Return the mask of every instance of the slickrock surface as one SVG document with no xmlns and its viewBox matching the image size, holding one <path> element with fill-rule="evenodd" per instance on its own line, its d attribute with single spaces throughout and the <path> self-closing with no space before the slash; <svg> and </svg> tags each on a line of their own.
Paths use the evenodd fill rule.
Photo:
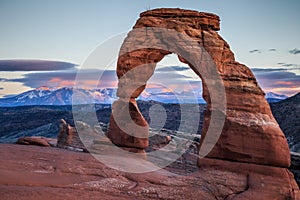
<svg viewBox="0 0 300 200">
<path fill-rule="evenodd" d="M 123 200 L 140 199 L 196 199 L 214 200 L 219 199 L 297 199 L 293 190 L 297 188 L 289 171 L 281 168 L 209 159 L 204 159 L 202 167 L 194 173 L 184 176 L 172 174 L 165 170 L 160 170 L 152 173 L 136 174 L 131 174 L 117 171 L 109 168 L 97 161 L 90 155 L 86 153 L 75 152 L 57 148 L 47 148 L 35 146 L 29 146 L 5 144 L 0 144 L 0 151 L 1 162 L 0 169 L 0 188 L 1 200 L 12 200 L 16 199 L 21 200 L 51 199 L 56 200 L 95 199 L 108 200 L 119 199 Z"/>
</svg>

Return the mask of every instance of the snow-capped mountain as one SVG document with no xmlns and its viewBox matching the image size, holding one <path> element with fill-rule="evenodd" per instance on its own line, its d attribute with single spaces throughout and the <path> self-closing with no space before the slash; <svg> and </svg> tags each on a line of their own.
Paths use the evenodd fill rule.
<svg viewBox="0 0 300 200">
<path fill-rule="evenodd" d="M 276 94 L 278 93 L 269 92 L 267 93 L 266 93 L 265 97 L 269 103 L 276 102 L 278 102 L 287 98 L 289 97 L 285 95 Z"/>
<path fill-rule="evenodd" d="M 81 89 L 67 88 L 67 87 L 56 89 L 51 89 L 43 86 L 32 90 L 28 91 L 12 97 L 0 99 L 0 107 L 24 106 L 29 105 L 56 105 L 89 104 L 110 104 L 117 99 L 116 92 L 116 88 L 92 89 Z M 151 91 L 151 89 L 146 89 L 138 98 L 138 100 L 151 101 L 149 100 L 165 103 L 195 103 L 197 102 L 202 104 L 206 103 L 202 97 L 201 92 L 194 93 L 186 91 L 178 92 L 167 91 L 165 92 L 159 92 Z M 266 99 L 270 102 L 277 102 L 287 98 L 287 96 L 274 93 L 271 92 L 266 94 Z"/>
<path fill-rule="evenodd" d="M 93 103 L 102 104 L 111 104 L 116 98 L 116 90 L 112 88 L 98 89 L 92 89 L 94 90 L 86 89 L 80 89 L 68 88 L 50 89 L 46 87 L 41 87 L 36 89 L 25 92 L 13 97 L 5 98 L 0 99 L 0 106 L 3 107 L 19 106 L 34 105 L 60 105 L 83 104 L 89 104 Z"/>
<path fill-rule="evenodd" d="M 165 103 L 197 103 L 204 104 L 206 103 L 202 96 L 201 92 L 199 93 L 195 93 L 186 91 L 178 92 L 170 92 L 172 91 L 164 92 L 151 92 L 151 91 L 146 89 L 138 98 L 138 100 L 151 101 L 149 100 Z"/>
</svg>

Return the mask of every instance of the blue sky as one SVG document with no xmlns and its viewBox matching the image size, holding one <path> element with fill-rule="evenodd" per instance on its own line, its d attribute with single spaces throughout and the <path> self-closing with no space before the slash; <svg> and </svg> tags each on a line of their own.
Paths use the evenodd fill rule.
<svg viewBox="0 0 300 200">
<path fill-rule="evenodd" d="M 238 61 L 245 64 L 254 70 L 262 87 L 267 91 L 274 91 L 291 95 L 299 91 L 300 68 L 300 22 L 300 1 L 296 0 L 277 1 L 271 0 L 225 0 L 221 1 L 211 0 L 166 0 L 162 1 L 154 0 L 112 0 L 108 1 L 56 0 L 46 0 L 42 1 L 34 0 L 0 0 L 0 24 L 1 28 L 0 41 L 0 60 L 15 59 L 38 59 L 69 62 L 80 65 L 100 43 L 117 34 L 130 31 L 138 17 L 140 12 L 150 9 L 161 7 L 175 7 L 215 13 L 221 17 L 221 29 L 220 34 L 230 45 L 235 54 Z M 26 78 L 37 76 L 38 70 L 8 71 L 0 68 L 0 96 L 19 93 L 43 83 L 30 84 L 26 83 Z M 275 82 L 292 82 L 289 87 L 293 88 L 288 92 L 288 88 L 282 89 L 283 85 L 276 85 Z M 169 58 L 169 65 L 174 65 L 177 61 Z M 49 72 L 53 71 L 57 74 L 59 70 L 49 69 Z M 256 70 L 263 67 L 266 71 Z M 280 75 L 285 75 L 282 81 Z M 168 61 L 163 64 L 168 66 Z"/>
</svg>

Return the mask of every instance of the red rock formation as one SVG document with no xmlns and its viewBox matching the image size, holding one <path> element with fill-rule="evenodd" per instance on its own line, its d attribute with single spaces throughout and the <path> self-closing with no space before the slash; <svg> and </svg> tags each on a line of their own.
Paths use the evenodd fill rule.
<svg viewBox="0 0 300 200">
<path fill-rule="evenodd" d="M 110 127 L 109 138 L 117 145 L 124 147 L 136 148 L 140 149 L 144 149 L 148 147 L 148 128 L 142 128 L 144 127 L 148 127 L 148 125 L 146 121 L 143 117 L 138 108 L 135 99 L 130 99 L 129 104 L 128 101 L 124 101 L 121 99 L 119 100 L 113 104 L 112 111 L 112 116 L 110 122 Z M 139 138 L 125 134 L 123 130 L 116 124 L 116 123 L 116 119 L 120 123 L 122 123 L 127 130 L 134 130 L 134 129 L 137 123 L 140 127 L 143 127 L 136 131 L 139 135 L 140 136 L 144 136 L 143 138 Z M 123 117 L 121 110 L 127 110 L 130 109 L 130 116 L 132 116 L 132 119 L 126 117 L 126 113 Z M 115 116 L 115 120 L 113 116 Z"/>
<path fill-rule="evenodd" d="M 287 172 L 290 162 L 289 150 L 286 139 L 274 118 L 267 102 L 264 97 L 264 93 L 258 84 L 251 70 L 246 66 L 235 61 L 234 55 L 228 44 L 216 31 L 220 30 L 219 17 L 213 14 L 179 9 L 156 9 L 141 13 L 139 18 L 131 32 L 129 32 L 120 50 L 117 66 L 117 74 L 119 81 L 117 94 L 119 98 L 114 104 L 108 136 L 115 144 L 121 147 L 127 147 L 139 149 L 144 149 L 148 145 L 147 132 L 148 126 L 138 109 L 135 100 L 145 88 L 147 81 L 154 72 L 156 64 L 167 54 L 176 53 L 181 61 L 188 64 L 191 68 L 203 81 L 203 96 L 207 103 L 201 140 L 200 151 L 201 156 L 201 149 L 210 143 L 214 146 L 205 159 L 198 159 L 199 168 L 213 171 L 217 169 L 225 172 L 232 171 L 247 179 L 244 191 L 230 194 L 223 198 L 230 199 L 250 199 L 259 195 L 264 199 L 282 199 L 288 198 L 280 191 L 275 191 L 278 183 L 275 179 L 279 178 L 284 183 L 291 183 L 285 190 L 290 194 L 289 198 L 296 199 L 293 191 L 298 189 L 292 176 Z M 219 112 L 220 123 L 223 114 L 225 122 L 220 137 L 215 145 L 210 139 L 210 134 L 215 134 L 218 126 L 218 120 L 213 122 L 213 116 L 215 112 Z M 214 84 L 220 80 L 225 91 L 224 96 Z M 209 133 L 209 129 L 214 130 Z"/>
<path fill-rule="evenodd" d="M 29 145 L 35 145 L 39 146 L 50 147 L 50 145 L 47 140 L 46 138 L 40 137 L 22 137 L 17 140 L 16 144 Z"/>
<path fill-rule="evenodd" d="M 211 112 L 219 107 L 212 107 L 211 97 L 216 91 L 209 91 L 208 87 L 212 84 L 214 76 L 220 76 L 224 85 L 226 96 L 220 98 L 226 98 L 226 110 L 220 112 L 226 112 L 225 125 L 218 142 L 207 157 L 286 167 L 290 166 L 289 150 L 285 137 L 273 117 L 268 104 L 264 97 L 264 93 L 259 86 L 252 72 L 245 66 L 235 61 L 234 56 L 229 46 L 216 31 L 220 29 L 219 17 L 213 14 L 179 9 L 154 9 L 141 14 L 133 29 L 128 35 L 121 48 L 117 68 L 117 73 L 119 80 L 117 95 L 121 98 L 114 105 L 110 129 L 108 136 L 116 145 L 137 148 L 145 148 L 147 144 L 147 124 L 140 113 L 136 105 L 135 98 L 139 96 L 144 89 L 147 81 L 153 73 L 156 65 L 164 56 L 171 53 L 170 51 L 152 48 L 139 48 L 147 43 L 154 44 L 164 44 L 177 53 L 181 53 L 180 60 L 188 64 L 203 80 L 203 96 L 208 104 L 204 122 L 202 137 L 205 138 L 210 123 Z M 135 31 L 146 27 L 173 30 L 189 37 L 207 51 L 215 65 L 206 66 L 204 61 L 201 67 L 205 69 L 198 69 L 191 61 L 190 56 L 194 56 L 201 61 L 205 58 L 198 58 L 194 51 L 186 52 L 187 44 L 182 43 L 181 35 L 174 38 L 159 36 L 156 30 L 146 29 L 149 31 Z M 126 109 L 120 107 L 123 102 L 130 102 L 129 111 L 131 117 L 138 125 L 146 127 L 143 132 L 130 129 L 130 135 L 114 122 L 114 118 L 118 118 L 121 125 L 132 119 L 126 119 Z M 141 70 L 131 73 L 126 73 L 139 66 L 143 66 Z M 200 52 L 202 56 L 207 56 L 204 52 Z M 213 75 L 215 69 L 218 74 Z M 206 81 L 205 77 L 211 78 Z M 140 137 L 133 136 L 138 134 Z"/>
<path fill-rule="evenodd" d="M 78 134 L 76 129 L 68 124 L 67 124 L 65 120 L 61 119 L 61 122 L 59 132 L 57 139 L 57 147 L 61 148 L 65 148 L 73 150 L 83 151 L 87 151 L 81 140 L 79 135 Z"/>
</svg>

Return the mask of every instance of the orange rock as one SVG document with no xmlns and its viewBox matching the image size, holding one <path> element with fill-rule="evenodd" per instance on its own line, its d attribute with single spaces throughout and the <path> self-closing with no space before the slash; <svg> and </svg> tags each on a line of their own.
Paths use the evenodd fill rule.
<svg viewBox="0 0 300 200">
<path fill-rule="evenodd" d="M 204 159 L 199 161 L 200 169 L 192 174 L 186 175 L 179 175 L 173 174 L 163 169 L 154 172 L 144 173 L 128 173 L 112 169 L 97 160 L 90 154 L 73 152 L 58 148 L 46 148 L 34 146 L 29 146 L 5 144 L 0 144 L 1 169 L 0 170 L 0 182 L 1 200 L 19 199 L 24 200 L 30 199 L 35 200 L 44 199 L 69 200 L 80 199 L 105 200 L 128 200 L 137 199 L 141 200 L 162 199 L 186 199 L 190 200 L 197 199 L 213 200 L 218 199 L 231 199 L 235 200 L 246 199 L 280 200 L 293 199 L 298 200 L 300 194 L 297 186 L 292 176 L 287 169 L 246 163 L 233 162 L 214 159 Z"/>
<path fill-rule="evenodd" d="M 34 145 L 39 146 L 50 147 L 50 145 L 47 140 L 48 139 L 46 139 L 42 137 L 22 137 L 17 140 L 16 144 L 29 145 Z"/>
<path fill-rule="evenodd" d="M 228 194 L 225 199 L 234 199 L 238 200 L 242 199 L 262 199 L 266 200 L 277 199 L 299 199 L 300 192 L 299 191 L 298 186 L 292 174 L 289 170 L 284 168 L 261 165 L 247 163 L 237 162 L 232 162 L 223 160 L 215 159 L 209 159 L 205 158 L 198 160 L 198 165 L 200 168 L 200 170 L 209 170 L 210 172 L 217 171 L 226 171 L 228 175 L 229 173 L 233 173 L 232 177 L 228 176 L 224 176 L 227 182 L 227 187 L 235 182 L 234 184 L 237 184 L 234 175 L 238 175 L 240 178 L 244 177 L 244 180 L 240 182 L 240 185 L 244 185 L 244 190 L 237 193 Z"/>
<path fill-rule="evenodd" d="M 57 139 L 57 145 L 55 145 L 59 148 L 64 148 L 71 149 L 79 151 L 84 151 L 86 152 L 87 150 L 83 143 L 82 142 L 78 133 L 75 127 L 73 127 L 67 123 L 64 119 L 61 119 L 60 127 L 59 132 Z"/>
<path fill-rule="evenodd" d="M 114 106 L 108 136 L 115 144 L 123 147 L 146 148 L 148 142 L 146 138 L 147 132 L 133 129 L 126 133 L 119 126 L 132 126 L 129 121 L 140 123 L 143 127 L 147 127 L 147 123 L 139 112 L 133 99 L 138 97 L 145 88 L 148 80 L 152 76 L 157 62 L 170 53 L 178 53 L 180 60 L 190 66 L 203 81 L 203 96 L 207 103 L 207 110 L 205 114 L 201 147 L 209 126 L 215 126 L 219 124 L 211 125 L 210 120 L 213 110 L 225 114 L 225 123 L 221 136 L 208 157 L 243 162 L 285 167 L 290 166 L 289 150 L 286 139 L 272 115 L 268 104 L 264 97 L 264 93 L 258 84 L 253 74 L 249 68 L 235 61 L 234 56 L 228 44 L 216 31 L 220 30 L 220 18 L 213 14 L 180 9 L 170 9 L 166 8 L 152 10 L 141 13 L 133 29 L 128 35 L 121 48 L 117 66 L 117 73 L 119 82 L 117 95 L 121 98 Z M 222 99 L 226 99 L 226 110 L 222 110 L 223 104 L 216 102 L 213 106 L 211 97 L 217 93 L 218 87 L 208 90 L 220 76 L 226 92 L 226 96 L 213 96 Z M 129 103 L 134 111 L 130 110 L 131 116 L 128 120 L 128 125 L 116 124 L 115 117 L 121 116 L 128 111 L 117 105 L 124 104 L 123 99 L 131 99 Z M 192 44 L 196 43 L 204 52 L 197 52 L 187 44 L 184 37 L 191 38 Z M 169 34 L 153 28 L 162 28 L 181 34 Z M 193 63 L 195 60 L 201 62 L 200 69 Z M 165 48 L 156 49 L 154 45 L 160 45 Z M 148 48 L 144 48 L 145 44 L 150 44 Z M 145 28 L 144 32 L 139 29 Z M 142 135 L 139 139 L 138 133 Z"/>
<path fill-rule="evenodd" d="M 148 147 L 148 133 L 149 129 L 148 125 L 146 121 L 142 116 L 137 106 L 135 99 L 120 99 L 113 103 L 112 110 L 112 114 L 110 122 L 110 126 L 109 130 L 107 134 L 108 138 L 110 138 L 113 143 L 119 146 L 140 149 L 144 149 Z M 130 133 L 131 135 L 127 134 Z"/>
</svg>

